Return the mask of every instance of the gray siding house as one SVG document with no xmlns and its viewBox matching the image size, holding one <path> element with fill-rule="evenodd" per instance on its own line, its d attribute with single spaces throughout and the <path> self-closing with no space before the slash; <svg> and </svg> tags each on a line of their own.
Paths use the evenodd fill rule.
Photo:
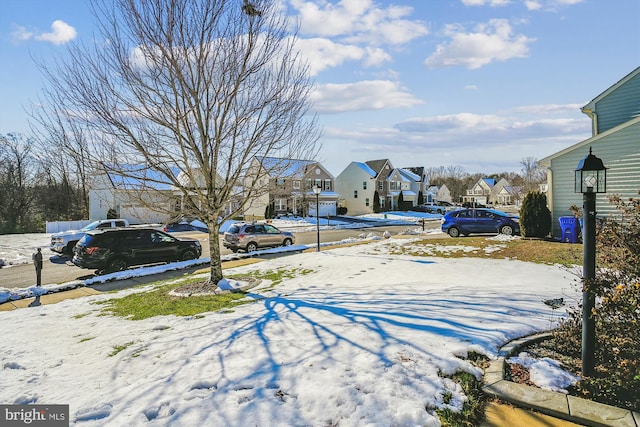
<svg viewBox="0 0 640 427">
<path fill-rule="evenodd" d="M 572 205 L 582 206 L 582 194 L 574 192 L 574 173 L 580 160 L 587 156 L 590 148 L 596 156 L 602 159 L 607 171 L 607 193 L 597 195 L 597 216 L 615 215 L 617 211 L 608 201 L 608 195 L 618 194 L 624 198 L 637 197 L 640 190 L 640 66 L 626 76 L 585 105 L 581 110 L 592 119 L 592 137 L 540 160 L 540 164 L 547 168 L 549 189 L 547 196 L 549 205 L 553 218 L 553 236 L 560 237 L 559 217 L 572 215 L 568 208 Z"/>
</svg>

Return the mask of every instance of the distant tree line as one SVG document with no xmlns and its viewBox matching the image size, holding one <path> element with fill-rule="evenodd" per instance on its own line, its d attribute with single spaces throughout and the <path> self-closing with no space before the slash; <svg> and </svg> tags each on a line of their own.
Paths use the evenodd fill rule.
<svg viewBox="0 0 640 427">
<path fill-rule="evenodd" d="M 57 150 L 53 144 L 40 141 L 33 137 L 10 133 L 6 135 L 0 135 L 0 234 L 35 232 L 44 232 L 46 221 L 84 219 L 88 217 L 88 194 L 86 179 L 80 179 L 76 169 L 69 164 L 69 159 L 64 153 Z"/>
</svg>

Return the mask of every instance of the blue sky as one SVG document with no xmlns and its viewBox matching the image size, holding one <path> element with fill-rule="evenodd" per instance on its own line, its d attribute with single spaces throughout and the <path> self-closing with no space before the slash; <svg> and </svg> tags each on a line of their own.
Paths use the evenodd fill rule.
<svg viewBox="0 0 640 427">
<path fill-rule="evenodd" d="M 312 99 L 323 130 L 320 160 L 336 177 L 350 162 L 389 158 L 395 167 L 424 166 L 461 166 L 468 172 L 494 173 L 520 170 L 523 157 L 541 158 L 590 137 L 590 121 L 579 108 L 640 65 L 640 0 L 289 0 L 283 0 L 301 23 L 301 47 L 308 57 L 316 84 Z M 64 58 L 67 43 L 92 41 L 95 27 L 88 2 L 75 0 L 3 0 L 0 4 L 0 82 L 0 135 L 15 131 L 29 135 L 28 112 L 36 102 L 44 82 L 33 59 L 48 61 Z"/>
</svg>

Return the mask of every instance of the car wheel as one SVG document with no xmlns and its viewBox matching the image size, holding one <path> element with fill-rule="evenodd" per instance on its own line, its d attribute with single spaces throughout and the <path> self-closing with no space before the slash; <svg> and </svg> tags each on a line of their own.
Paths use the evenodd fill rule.
<svg viewBox="0 0 640 427">
<path fill-rule="evenodd" d="M 508 225 L 503 225 L 499 230 L 501 234 L 508 235 L 510 236 L 514 234 L 514 230 L 512 226 Z"/>
<path fill-rule="evenodd" d="M 123 271 L 127 269 L 127 262 L 122 258 L 115 258 L 110 261 L 107 266 L 106 271 L 111 272 Z"/>
<path fill-rule="evenodd" d="M 455 227 L 451 227 L 450 229 L 449 227 L 448 233 L 450 236 L 455 238 L 460 236 L 460 231 Z"/>
<path fill-rule="evenodd" d="M 65 248 L 64 247 L 63 254 L 70 256 L 73 256 L 73 252 L 75 245 L 79 242 L 77 241 L 71 241 L 73 242 L 69 242 Z"/>
<path fill-rule="evenodd" d="M 247 253 L 256 251 L 258 248 L 257 244 L 254 242 L 250 242 L 246 247 L 246 251 Z"/>
<path fill-rule="evenodd" d="M 192 249 L 186 249 L 182 254 L 180 258 L 181 261 L 183 261 L 195 259 L 197 258 L 197 256 L 196 252 Z"/>
<path fill-rule="evenodd" d="M 292 244 L 292 240 L 289 238 L 285 238 L 283 242 L 283 246 L 291 246 Z"/>
</svg>

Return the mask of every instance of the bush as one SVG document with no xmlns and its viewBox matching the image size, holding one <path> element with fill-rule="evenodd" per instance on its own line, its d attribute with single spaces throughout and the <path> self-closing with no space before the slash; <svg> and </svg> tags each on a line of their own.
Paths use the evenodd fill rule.
<svg viewBox="0 0 640 427">
<path fill-rule="evenodd" d="M 640 411 L 640 308 L 640 235 L 640 199 L 630 199 L 626 202 L 615 196 L 610 198 L 610 202 L 616 205 L 620 213 L 619 217 L 611 217 L 600 223 L 596 235 L 597 270 L 595 280 L 583 284 L 597 296 L 594 314 L 596 327 L 595 372 L 592 377 L 585 378 L 576 385 L 576 394 L 601 402 Z M 574 351 L 579 352 L 581 346 L 580 337 L 581 332 L 582 306 L 570 311 L 570 319 L 564 323 L 559 332 L 574 347 Z"/>
<path fill-rule="evenodd" d="M 347 213 L 347 207 L 338 207 L 337 210 L 337 215 L 346 215 Z"/>
<path fill-rule="evenodd" d="M 520 223 L 521 233 L 523 237 L 530 237 L 545 238 L 550 234 L 551 228 L 551 213 L 547 206 L 547 201 L 546 197 L 543 193 L 535 191 L 536 192 L 529 192 L 524 198 L 520 211 Z"/>
</svg>

